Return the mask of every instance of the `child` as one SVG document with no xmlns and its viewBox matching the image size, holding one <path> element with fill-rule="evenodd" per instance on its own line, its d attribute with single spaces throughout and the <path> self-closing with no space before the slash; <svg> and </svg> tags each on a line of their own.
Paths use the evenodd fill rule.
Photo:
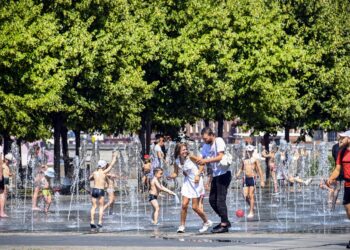
<svg viewBox="0 0 350 250">
<path fill-rule="evenodd" d="M 145 155 L 144 158 L 144 163 L 142 169 L 142 173 L 143 175 L 141 180 L 142 186 L 142 190 L 140 191 L 144 191 L 144 188 L 149 186 L 149 181 L 151 177 L 151 161 L 149 155 Z"/>
<path fill-rule="evenodd" d="M 163 191 L 175 196 L 176 194 L 170 190 L 161 185 L 160 179 L 161 179 L 163 175 L 163 171 L 161 168 L 157 167 L 158 168 L 155 168 L 153 173 L 154 175 L 153 179 L 151 181 L 150 186 L 149 197 L 149 201 L 151 204 L 153 209 L 152 218 L 152 224 L 154 225 L 158 225 L 158 220 L 159 210 L 160 208 L 157 199 L 159 195 L 160 192 Z"/>
<path fill-rule="evenodd" d="M 13 153 L 9 153 L 5 155 L 5 159 L 2 165 L 3 169 L 4 190 L 4 203 L 6 207 L 7 198 L 9 190 L 10 182 L 10 178 L 12 175 L 11 171 L 9 166 L 10 164 L 14 159 L 14 158 L 12 154 Z M 4 217 L 6 217 L 5 215 Z"/>
<path fill-rule="evenodd" d="M 50 182 L 51 178 L 53 178 L 55 177 L 55 173 L 53 168 L 49 168 L 44 172 L 44 176 L 42 177 L 40 182 L 41 182 L 42 193 L 45 201 L 45 205 L 44 212 L 47 213 L 50 207 L 52 200 L 52 194 Z"/>
<path fill-rule="evenodd" d="M 5 218 L 9 216 L 4 212 L 5 206 L 5 198 L 4 200 L 5 187 L 3 173 L 3 169 L 4 168 L 0 167 L 0 218 Z M 0 147 L 0 166 L 4 165 L 3 164 L 3 160 L 2 158 L 3 156 L 2 151 L 2 147 Z"/>
<path fill-rule="evenodd" d="M 111 170 L 116 161 L 117 153 L 113 151 L 112 160 L 110 164 L 109 164 L 104 160 L 102 160 L 98 161 L 98 163 L 97 170 L 94 171 L 89 178 L 90 180 L 94 180 L 94 187 L 91 192 L 92 206 L 90 213 L 91 217 L 91 221 L 90 225 L 91 229 L 102 228 L 102 222 L 104 207 L 104 196 L 105 192 L 104 190 L 106 183 L 106 177 L 107 173 Z M 96 226 L 94 220 L 95 211 L 97 207 L 97 201 L 99 205 L 99 219 L 97 227 Z"/>
<path fill-rule="evenodd" d="M 267 158 L 268 158 L 268 165 L 271 175 L 273 182 L 274 189 L 274 193 L 277 194 L 278 192 L 278 188 L 277 177 L 276 173 L 277 169 L 275 157 L 275 155 L 277 151 L 277 147 L 275 145 L 270 152 L 268 152 L 265 150 L 263 150 L 262 155 L 262 157 Z"/>
<path fill-rule="evenodd" d="M 259 177 L 260 177 L 261 187 L 264 187 L 265 185 L 263 178 L 262 170 L 261 169 L 259 160 L 252 157 L 253 155 L 254 150 L 254 146 L 250 145 L 249 144 L 246 148 L 246 158 L 243 160 L 241 170 L 240 168 L 236 176 L 238 178 L 243 170 L 244 174 L 243 183 L 243 194 L 246 201 L 250 207 L 249 213 L 247 217 L 248 218 L 253 218 L 254 216 L 254 192 L 256 183 L 255 182 L 256 173 L 258 173 Z"/>
<path fill-rule="evenodd" d="M 113 174 L 107 174 L 106 177 L 106 185 L 107 189 L 106 189 L 108 197 L 108 203 L 104 206 L 104 210 L 107 210 L 105 209 L 109 208 L 109 213 L 107 214 L 111 215 L 113 212 L 114 203 L 116 199 L 115 184 L 115 180 L 117 177 L 117 175 Z"/>
<path fill-rule="evenodd" d="M 44 172 L 45 173 L 47 169 L 47 167 L 46 165 L 42 165 L 40 170 L 36 175 L 34 181 L 34 188 L 32 200 L 32 210 L 34 211 L 38 211 L 42 210 L 37 206 L 38 201 L 38 197 L 41 189 L 41 181 L 45 176 Z"/>
</svg>

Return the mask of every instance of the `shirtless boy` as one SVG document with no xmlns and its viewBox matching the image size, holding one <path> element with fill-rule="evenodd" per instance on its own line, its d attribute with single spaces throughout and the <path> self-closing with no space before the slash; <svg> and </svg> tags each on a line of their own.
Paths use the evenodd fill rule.
<svg viewBox="0 0 350 250">
<path fill-rule="evenodd" d="M 246 201 L 250 207 L 249 213 L 247 217 L 248 218 L 253 218 L 254 216 L 254 201 L 255 179 L 257 172 L 260 178 L 261 186 L 262 187 L 266 186 L 264 181 L 263 176 L 259 160 L 255 158 L 253 158 L 254 146 L 250 145 L 249 144 L 246 148 L 246 158 L 243 160 L 241 170 L 240 168 L 236 176 L 238 179 L 242 172 L 244 173 L 243 184 L 243 194 Z"/>
<path fill-rule="evenodd" d="M 104 196 L 105 192 L 104 190 L 106 183 L 106 177 L 107 173 L 111 170 L 116 161 L 117 153 L 113 151 L 112 159 L 111 163 L 108 164 L 105 160 L 100 160 L 98 163 L 97 170 L 94 171 L 91 175 L 89 179 L 94 181 L 94 187 L 91 192 L 92 199 L 91 218 L 91 224 L 90 222 L 91 229 L 102 228 L 102 222 L 104 207 Z M 97 209 L 97 203 L 98 201 L 99 209 L 99 218 L 97 227 L 96 227 L 94 218 L 96 207 Z"/>
<path fill-rule="evenodd" d="M 163 175 L 163 170 L 159 167 L 154 169 L 154 176 L 150 184 L 149 198 L 149 202 L 151 203 L 153 209 L 152 218 L 152 222 L 153 226 L 158 224 L 158 220 L 159 212 L 160 208 L 157 199 L 158 197 L 160 192 L 163 191 L 168 193 L 172 195 L 176 195 L 175 193 L 161 185 L 161 183 L 160 179 L 161 179 Z"/>
</svg>

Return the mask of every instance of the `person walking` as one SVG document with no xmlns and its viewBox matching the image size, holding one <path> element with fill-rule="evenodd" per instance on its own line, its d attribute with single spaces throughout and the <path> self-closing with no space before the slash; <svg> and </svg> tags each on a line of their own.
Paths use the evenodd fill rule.
<svg viewBox="0 0 350 250">
<path fill-rule="evenodd" d="M 209 202 L 211 206 L 215 212 L 220 218 L 221 222 L 212 229 L 211 233 L 223 233 L 228 232 L 229 227 L 231 227 L 231 224 L 228 218 L 228 215 L 226 201 L 227 191 L 230 184 L 232 178 L 231 173 L 226 167 L 221 165 L 220 162 L 223 158 L 226 146 L 224 140 L 220 137 L 216 137 L 211 128 L 206 127 L 202 129 L 201 134 L 203 140 L 205 144 L 203 145 L 201 155 L 202 153 L 202 158 L 197 161 L 197 164 L 202 165 L 207 164 L 213 171 L 213 178 L 211 182 L 211 185 L 209 197 Z"/>
</svg>

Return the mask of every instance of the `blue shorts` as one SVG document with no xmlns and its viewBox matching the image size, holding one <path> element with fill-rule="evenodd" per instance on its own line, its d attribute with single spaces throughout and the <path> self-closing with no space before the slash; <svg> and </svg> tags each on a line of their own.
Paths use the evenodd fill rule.
<svg viewBox="0 0 350 250">
<path fill-rule="evenodd" d="M 255 180 L 254 177 L 245 177 L 245 178 L 244 182 L 243 187 L 249 187 L 253 186 L 254 188 L 255 184 Z"/>
</svg>

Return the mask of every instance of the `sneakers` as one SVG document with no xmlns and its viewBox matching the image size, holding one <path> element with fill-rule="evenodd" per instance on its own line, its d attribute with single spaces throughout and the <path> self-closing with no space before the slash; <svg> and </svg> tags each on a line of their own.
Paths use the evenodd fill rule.
<svg viewBox="0 0 350 250">
<path fill-rule="evenodd" d="M 185 226 L 184 225 L 180 225 L 178 228 L 177 233 L 184 233 L 185 231 Z"/>
<path fill-rule="evenodd" d="M 211 232 L 214 233 L 224 233 L 228 232 L 228 228 L 226 225 L 225 227 L 221 226 L 220 227 L 216 229 L 212 229 Z"/>
<path fill-rule="evenodd" d="M 221 226 L 222 228 L 221 223 L 220 223 L 214 227 L 213 226 L 213 230 L 219 229 Z M 231 223 L 229 221 L 226 226 L 226 227 L 230 228 L 231 227 Z"/>
<path fill-rule="evenodd" d="M 209 220 L 205 223 L 203 223 L 203 225 L 201 229 L 199 229 L 199 232 L 202 233 L 206 232 L 209 228 L 210 227 L 213 225 L 213 222 Z"/>
<path fill-rule="evenodd" d="M 310 185 L 312 181 L 312 178 L 307 179 L 305 182 L 304 182 L 306 186 Z"/>
</svg>

